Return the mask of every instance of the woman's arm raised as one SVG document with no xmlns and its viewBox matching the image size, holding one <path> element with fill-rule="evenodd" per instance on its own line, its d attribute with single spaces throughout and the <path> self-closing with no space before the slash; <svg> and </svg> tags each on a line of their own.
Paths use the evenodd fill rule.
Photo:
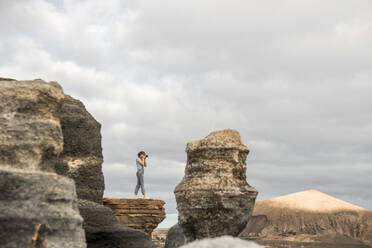
<svg viewBox="0 0 372 248">
<path fill-rule="evenodd" d="M 137 160 L 139 164 L 144 165 L 142 166 L 146 166 L 144 164 L 144 161 L 140 158 L 137 159 Z"/>
</svg>

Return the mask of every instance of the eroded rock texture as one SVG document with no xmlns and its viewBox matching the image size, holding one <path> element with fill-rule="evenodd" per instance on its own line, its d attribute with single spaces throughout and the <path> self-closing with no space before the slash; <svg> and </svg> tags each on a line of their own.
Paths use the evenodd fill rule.
<svg viewBox="0 0 372 248">
<path fill-rule="evenodd" d="M 45 171 L 54 172 L 56 156 L 62 151 L 63 144 L 58 112 L 64 98 L 64 95 L 60 86 L 56 83 L 47 83 L 41 80 L 29 81 L 16 81 L 8 80 L 6 81 L 1 81 L 0 100 L 0 109 L 1 113 L 0 122 L 1 127 L 0 132 L 1 138 L 0 142 L 1 156 L 1 166 L 6 168 L 31 170 L 32 171 Z"/>
<path fill-rule="evenodd" d="M 161 230 L 157 229 L 159 230 L 154 230 L 151 235 L 152 236 L 152 240 L 154 244 L 158 247 L 164 247 L 165 245 L 166 238 L 167 234 L 167 230 Z"/>
<path fill-rule="evenodd" d="M 67 95 L 61 109 L 61 125 L 63 134 L 64 144 L 63 150 L 59 158 L 59 162 L 57 166 L 57 172 L 75 180 L 78 198 L 88 200 L 102 204 L 102 200 L 104 189 L 104 179 L 102 171 L 102 166 L 103 160 L 101 142 L 101 132 L 100 134 L 101 125 L 91 115 L 86 109 L 82 102 Z"/>
<path fill-rule="evenodd" d="M 175 224 L 168 230 L 165 243 L 165 248 L 177 248 L 185 244 L 185 237 L 182 228 L 177 224 Z"/>
<path fill-rule="evenodd" d="M 57 172 L 75 180 L 77 189 L 79 208 L 81 214 L 84 219 L 83 225 L 85 232 L 88 248 L 99 248 L 103 247 L 116 248 L 143 248 L 154 247 L 152 241 L 145 233 L 125 227 L 118 222 L 111 209 L 102 205 L 103 201 L 104 181 L 101 167 L 103 161 L 101 141 L 100 125 L 89 113 L 81 102 L 67 95 L 61 109 L 61 122 L 64 141 L 63 151 L 57 164 Z"/>
<path fill-rule="evenodd" d="M 112 209 L 115 215 L 119 222 L 125 226 L 135 229 L 140 230 L 146 233 L 150 236 L 153 230 L 164 220 L 166 216 L 164 206 L 165 202 L 161 200 L 151 199 L 128 199 L 108 198 L 104 198 L 104 205 Z"/>
<path fill-rule="evenodd" d="M 249 185 L 246 180 L 246 158 L 249 152 L 248 148 L 242 143 L 239 133 L 233 129 L 213 132 L 203 139 L 189 142 L 186 147 L 187 157 L 187 163 L 184 178 L 174 191 L 176 198 L 179 215 L 178 223 L 182 228 L 186 237 L 187 242 L 197 239 L 227 235 L 237 236 L 245 226 L 248 220 L 251 215 L 257 194 L 257 190 Z"/>
<path fill-rule="evenodd" d="M 119 223 L 115 217 L 111 209 L 91 201 L 83 200 L 79 200 L 79 206 L 80 212 L 84 220 L 84 228 L 86 232 L 86 236 L 88 248 L 100 248 L 104 247 L 113 248 L 155 248 L 155 247 L 148 235 L 140 231 L 130 228 L 128 228 Z"/>
<path fill-rule="evenodd" d="M 78 211 L 74 181 L 54 173 L 57 155 L 62 151 L 63 144 L 62 135 L 59 119 L 59 110 L 64 99 L 63 91 L 57 83 L 47 83 L 41 80 L 28 81 L 0 80 L 0 241 L 1 247 L 11 248 L 16 247 L 53 247 L 57 248 L 72 247 L 82 248 L 86 247 L 84 233 L 82 226 L 83 220 Z"/>
</svg>

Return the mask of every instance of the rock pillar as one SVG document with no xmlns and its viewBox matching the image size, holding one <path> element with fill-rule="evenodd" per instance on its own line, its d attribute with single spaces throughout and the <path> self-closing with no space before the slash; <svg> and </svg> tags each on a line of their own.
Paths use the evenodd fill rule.
<svg viewBox="0 0 372 248">
<path fill-rule="evenodd" d="M 242 231 L 251 215 L 257 194 L 257 190 L 249 185 L 246 180 L 246 158 L 249 152 L 248 148 L 242 143 L 239 133 L 234 130 L 224 130 L 211 133 L 203 139 L 189 142 L 186 147 L 187 157 L 187 161 L 184 178 L 174 191 L 176 198 L 179 215 L 178 223 L 182 228 L 188 242 L 197 239 L 227 235 L 236 236 Z"/>
</svg>

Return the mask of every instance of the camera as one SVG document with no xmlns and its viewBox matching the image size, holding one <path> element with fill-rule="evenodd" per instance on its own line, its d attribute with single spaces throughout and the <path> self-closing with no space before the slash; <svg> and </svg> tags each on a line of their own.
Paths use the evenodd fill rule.
<svg viewBox="0 0 372 248">
<path fill-rule="evenodd" d="M 146 158 L 148 158 L 149 157 L 146 153 Z"/>
</svg>

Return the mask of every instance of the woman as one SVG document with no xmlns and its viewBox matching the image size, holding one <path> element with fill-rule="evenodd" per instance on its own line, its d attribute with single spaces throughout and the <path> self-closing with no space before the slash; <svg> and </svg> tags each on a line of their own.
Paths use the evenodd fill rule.
<svg viewBox="0 0 372 248">
<path fill-rule="evenodd" d="M 143 198 L 147 198 L 147 197 L 144 186 L 144 167 L 146 167 L 147 166 L 146 159 L 148 157 L 144 151 L 140 151 L 138 154 L 138 158 L 136 160 L 137 170 L 136 174 L 137 178 L 137 184 L 135 188 L 134 195 L 135 198 L 138 198 L 138 193 L 140 187 L 143 195 Z"/>
</svg>

